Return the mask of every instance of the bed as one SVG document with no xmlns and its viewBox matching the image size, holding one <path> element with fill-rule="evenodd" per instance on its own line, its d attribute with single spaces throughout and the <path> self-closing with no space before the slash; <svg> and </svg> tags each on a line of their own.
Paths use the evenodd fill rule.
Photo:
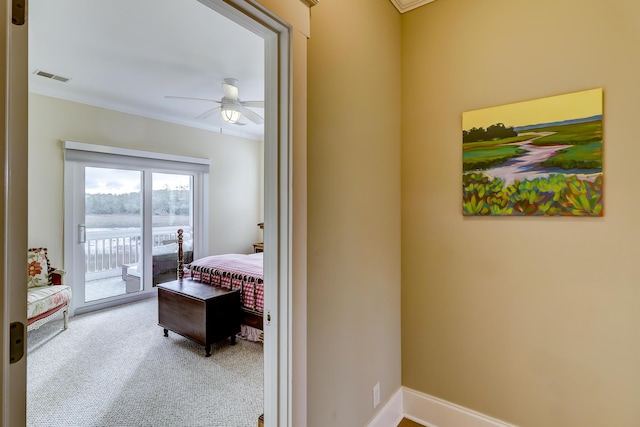
<svg viewBox="0 0 640 427">
<path fill-rule="evenodd" d="M 177 240 L 152 247 L 152 260 L 153 286 L 163 282 L 175 280 L 178 263 L 176 255 L 178 248 Z M 191 241 L 187 242 L 183 242 L 183 262 L 186 263 L 193 261 L 193 252 L 191 249 Z"/>
<path fill-rule="evenodd" d="M 185 278 L 228 289 L 239 289 L 242 312 L 242 321 L 240 337 L 252 341 L 262 341 L 264 301 L 263 265 L 263 253 L 245 254 L 231 254 L 213 255 L 193 260 L 185 264 L 183 248 L 182 230 L 178 230 L 178 278 Z"/>
</svg>

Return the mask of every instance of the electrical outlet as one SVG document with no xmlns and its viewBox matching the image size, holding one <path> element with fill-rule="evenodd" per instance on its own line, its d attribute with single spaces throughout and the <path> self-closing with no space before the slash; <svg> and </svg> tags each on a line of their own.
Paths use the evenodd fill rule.
<svg viewBox="0 0 640 427">
<path fill-rule="evenodd" d="M 379 405 L 380 401 L 380 384 L 379 382 L 374 386 L 373 391 L 373 407 L 375 408 Z"/>
</svg>

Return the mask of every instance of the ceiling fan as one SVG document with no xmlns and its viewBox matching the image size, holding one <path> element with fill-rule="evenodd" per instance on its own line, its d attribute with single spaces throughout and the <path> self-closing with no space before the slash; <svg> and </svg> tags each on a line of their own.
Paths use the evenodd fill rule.
<svg viewBox="0 0 640 427">
<path fill-rule="evenodd" d="M 221 100 L 199 98 L 176 96 L 165 96 L 165 98 L 174 99 L 184 99 L 214 102 L 221 105 L 206 111 L 195 118 L 202 119 L 210 117 L 219 112 L 223 120 L 228 123 L 241 126 L 246 124 L 239 121 L 243 116 L 257 124 L 261 124 L 265 121 L 262 117 L 247 107 L 264 108 L 264 101 L 242 101 L 239 99 L 238 80 L 231 78 L 225 78 L 222 83 L 223 95 Z"/>
</svg>

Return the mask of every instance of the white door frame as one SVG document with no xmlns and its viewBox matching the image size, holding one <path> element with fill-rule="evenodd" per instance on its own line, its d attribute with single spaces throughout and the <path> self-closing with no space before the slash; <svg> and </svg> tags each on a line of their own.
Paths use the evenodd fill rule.
<svg viewBox="0 0 640 427">
<path fill-rule="evenodd" d="M 292 78 L 293 61 L 292 27 L 253 0 L 198 0 L 265 39 L 265 157 L 264 236 L 265 248 L 264 271 L 265 287 L 264 330 L 265 334 L 264 357 L 264 405 L 265 427 L 287 427 L 292 425 L 292 230 Z"/>
<path fill-rule="evenodd" d="M 2 339 L 2 403 L 0 419 L 2 426 L 24 426 L 26 422 L 26 343 L 24 356 L 16 363 L 10 365 L 9 344 L 9 326 L 12 321 L 24 324 L 26 342 L 26 286 L 25 279 L 27 240 L 27 182 L 28 128 L 27 124 L 28 108 L 28 58 L 27 54 L 28 36 L 27 23 L 16 25 L 11 23 L 12 13 L 12 2 L 3 0 L 0 12 L 1 40 L 0 53 L 3 65 L 1 71 L 4 84 L 0 91 L 1 95 L 3 154 L 1 155 L 4 184 L 2 222 L 3 245 L 1 262 L 3 267 L 0 276 L 2 328 L 0 335 Z"/>
<path fill-rule="evenodd" d="M 198 0 L 263 37 L 265 41 L 266 80 L 265 117 L 265 280 L 267 287 L 265 294 L 265 385 L 264 394 L 265 425 L 269 427 L 289 427 L 292 422 L 292 359 L 291 326 L 292 312 L 291 301 L 292 287 L 291 240 L 292 208 L 291 114 L 293 53 L 291 27 L 254 0 Z M 26 422 L 26 355 L 17 363 L 9 364 L 9 323 L 18 321 L 26 326 L 26 286 L 22 286 L 26 264 L 27 236 L 27 213 L 28 97 L 28 36 L 27 25 L 16 26 L 10 23 L 12 2 L 3 0 L 0 10 L 0 53 L 3 62 L 0 71 L 4 84 L 0 89 L 3 142 L 1 160 L 4 184 L 0 220 L 3 243 L 0 255 L 4 268 L 0 278 L 0 294 L 3 298 L 0 307 L 2 350 L 0 377 L 2 384 L 0 411 L 1 426 L 24 426 Z"/>
</svg>

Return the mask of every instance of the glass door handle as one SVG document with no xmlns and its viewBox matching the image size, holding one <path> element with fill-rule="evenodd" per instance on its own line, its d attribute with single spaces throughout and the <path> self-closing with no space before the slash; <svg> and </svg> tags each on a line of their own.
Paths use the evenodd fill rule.
<svg viewBox="0 0 640 427">
<path fill-rule="evenodd" d="M 78 227 L 78 243 L 80 243 L 82 244 L 86 242 L 86 226 L 83 224 L 79 224 Z"/>
</svg>

